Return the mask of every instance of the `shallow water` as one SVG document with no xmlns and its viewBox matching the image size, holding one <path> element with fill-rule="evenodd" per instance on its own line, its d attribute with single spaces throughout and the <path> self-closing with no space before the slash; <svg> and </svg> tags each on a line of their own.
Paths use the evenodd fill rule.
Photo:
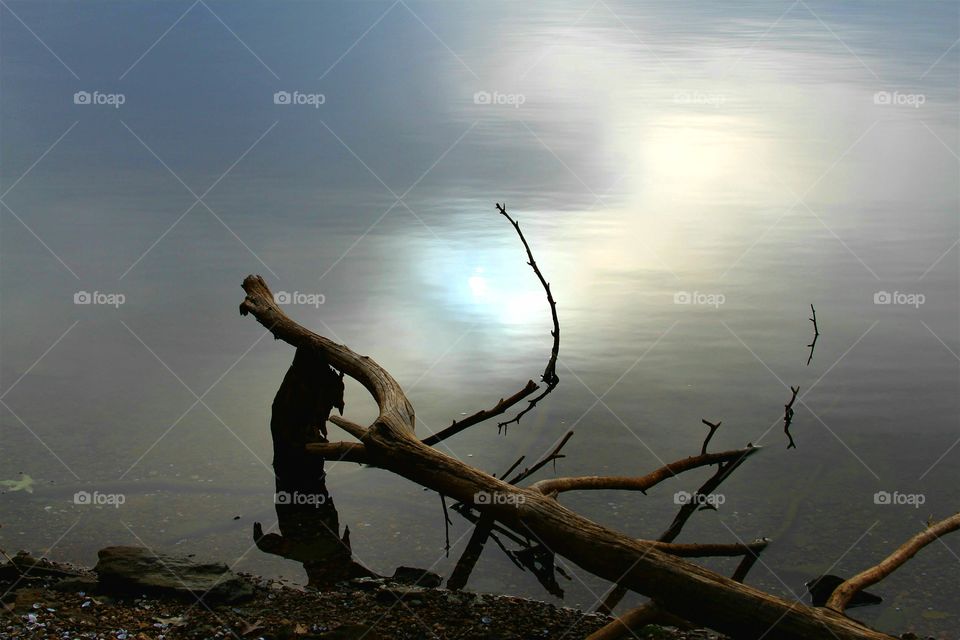
<svg viewBox="0 0 960 640">
<path fill-rule="evenodd" d="M 10 1 L 1 11 L 3 210 L 0 214 L 1 479 L 33 478 L 31 489 L 0 494 L 0 546 L 91 564 L 100 545 L 133 543 L 236 561 L 237 569 L 305 581 L 301 565 L 259 552 L 252 544 L 252 522 L 275 523 L 268 409 L 293 352 L 237 313 L 243 276 L 260 272 L 275 290 L 302 294 L 290 315 L 384 364 L 407 389 L 425 435 L 512 392 L 540 373 L 549 353 L 549 310 L 512 230 L 492 206 L 503 200 L 519 220 L 558 299 L 562 337 L 558 391 L 503 437 L 489 424 L 445 442 L 450 453 L 498 474 L 522 454 L 535 459 L 572 427 L 576 429 L 558 473 L 639 473 L 699 450 L 704 418 L 724 421 L 711 446 L 717 451 L 751 442 L 767 446 L 724 484 L 721 510 L 695 514 L 679 541 L 776 538 L 747 581 L 781 595 L 800 598 L 803 581 L 819 573 L 855 574 L 924 525 L 957 510 L 958 368 L 958 6 L 954 3 L 735 3 L 726 5 L 587 3 L 78 3 Z M 439 500 L 393 475 L 342 463 L 329 466 L 329 486 L 358 560 L 386 574 L 402 563 L 449 574 L 472 529 L 455 515 L 447 559 Z M 876 589 L 886 602 L 855 615 L 889 631 L 955 629 L 960 610 L 954 589 L 960 542 L 932 546 Z M 657 536 L 674 517 L 674 491 L 696 487 L 702 476 L 663 485 L 648 495 L 588 493 L 563 500 L 593 518 L 640 536 Z M 514 570 L 496 545 L 488 545 L 469 587 L 551 598 L 531 575 Z M 590 608 L 608 585 L 569 566 L 565 603 Z M 356 384 L 348 385 L 346 416 L 361 423 L 373 416 L 373 403 Z M 798 449 L 787 450 L 781 420 L 791 384 L 801 388 L 792 430 Z M 126 496 L 119 507 L 73 504 L 76 490 Z M 73 303 L 78 291 L 124 295 L 123 305 Z M 877 491 L 922 496 L 922 506 L 875 504 Z M 323 96 L 323 105 L 273 103 L 277 91 Z M 74 104 L 74 93 L 91 93 L 123 95 L 123 104 Z M 808 367 L 809 304 L 815 304 L 821 333 Z M 894 304 L 874 304 L 879 292 L 889 292 Z"/>
</svg>

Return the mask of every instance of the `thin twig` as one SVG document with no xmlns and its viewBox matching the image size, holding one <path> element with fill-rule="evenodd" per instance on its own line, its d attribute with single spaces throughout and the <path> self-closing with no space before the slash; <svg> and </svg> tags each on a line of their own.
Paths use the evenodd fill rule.
<svg viewBox="0 0 960 640">
<path fill-rule="evenodd" d="M 496 203 L 496 208 L 512 224 L 525 248 L 528 258 L 528 262 L 544 289 L 550 306 L 553 325 L 551 333 L 553 340 L 551 355 L 541 376 L 542 381 L 546 384 L 545 390 L 536 397 L 526 401 L 528 405 L 514 417 L 498 424 L 498 432 L 513 423 L 519 423 L 520 419 L 533 408 L 559 384 L 559 378 L 556 373 L 556 363 L 559 351 L 560 331 L 557 309 L 549 283 L 545 279 L 534 258 L 530 247 L 517 222 L 508 214 L 504 205 Z M 503 398 L 492 408 L 479 411 L 459 421 L 453 421 L 449 427 L 423 440 L 425 444 L 432 446 L 470 427 L 503 413 L 539 389 L 539 385 L 531 380 L 521 390 L 509 397 Z"/>
<path fill-rule="evenodd" d="M 789 429 L 791 425 L 794 414 L 793 405 L 797 397 L 797 394 L 799 390 L 799 385 L 795 387 L 791 386 L 792 396 L 789 402 L 785 405 L 784 422 L 784 433 L 788 436 L 789 442 L 786 448 L 796 448 L 796 446 Z"/>
<path fill-rule="evenodd" d="M 547 464 L 565 457 L 560 451 L 575 433 L 572 430 L 567 432 L 554 449 L 531 467 L 525 469 L 512 479 L 508 481 L 511 484 L 515 484 L 531 476 Z"/>
<path fill-rule="evenodd" d="M 810 349 L 807 364 L 808 367 L 812 359 L 817 340 L 820 334 L 818 328 L 815 308 L 811 302 L 810 308 L 811 306 L 812 317 L 808 319 L 813 323 L 814 331 L 815 331 L 813 339 L 811 343 L 806 346 Z"/>
<path fill-rule="evenodd" d="M 513 219 L 507 212 L 505 205 L 497 203 L 496 208 L 513 226 L 525 248 L 528 258 L 528 264 L 533 270 L 540 282 L 545 292 L 551 311 L 553 326 L 551 333 L 553 341 L 550 357 L 541 376 L 542 381 L 548 386 L 538 397 L 528 401 L 528 406 L 513 418 L 509 420 L 498 424 L 498 430 L 506 428 L 510 423 L 518 423 L 523 416 L 534 408 L 538 402 L 551 392 L 559 383 L 559 378 L 556 373 L 556 364 L 559 352 L 560 340 L 560 328 L 556 304 L 550 285 L 546 280 L 539 268 L 535 260 L 530 247 L 520 228 L 519 222 Z"/>
<path fill-rule="evenodd" d="M 449 516 L 445 495 L 441 493 L 440 497 L 442 505 L 445 528 L 445 553 L 448 558 L 449 556 L 449 552 L 451 547 L 450 542 L 450 536 L 449 529 L 452 522 Z"/>
<path fill-rule="evenodd" d="M 705 419 L 702 419 L 702 423 L 710 428 L 710 430 L 703 443 L 701 451 L 701 455 L 705 455 L 707 452 L 707 448 L 709 443 L 717 429 L 722 425 L 722 421 L 718 422 L 715 424 L 710 422 Z"/>
</svg>

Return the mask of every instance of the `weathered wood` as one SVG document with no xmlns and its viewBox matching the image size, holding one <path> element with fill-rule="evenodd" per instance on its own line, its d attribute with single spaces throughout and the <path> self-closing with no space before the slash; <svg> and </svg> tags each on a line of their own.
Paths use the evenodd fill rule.
<svg viewBox="0 0 960 640">
<path fill-rule="evenodd" d="M 911 558 L 924 547 L 940 537 L 946 534 L 960 529 L 960 512 L 931 525 L 923 531 L 915 535 L 899 547 L 885 559 L 876 565 L 858 574 L 847 580 L 835 589 L 826 604 L 828 608 L 838 612 L 843 612 L 847 607 L 854 596 L 862 590 L 878 582 L 887 576 Z"/>
<path fill-rule="evenodd" d="M 693 456 L 667 464 L 643 476 L 596 476 L 564 477 L 545 480 L 534 483 L 530 488 L 552 496 L 564 492 L 578 490 L 632 490 L 644 492 L 663 481 L 684 472 L 695 468 L 732 461 L 759 451 L 761 447 L 749 447 L 743 449 Z"/>
<path fill-rule="evenodd" d="M 373 395 L 381 413 L 361 439 L 361 444 L 352 446 L 310 445 L 309 450 L 327 453 L 332 449 L 390 471 L 475 508 L 521 534 L 534 536 L 550 549 L 589 572 L 653 598 L 668 612 L 737 637 L 795 640 L 832 636 L 840 640 L 891 640 L 891 636 L 875 631 L 832 610 L 814 608 L 773 596 L 661 551 L 655 543 L 636 539 L 600 525 L 568 509 L 540 491 L 514 486 L 427 446 L 414 436 L 414 411 L 398 383 L 375 361 L 299 326 L 276 305 L 267 284 L 258 276 L 248 276 L 242 285 L 247 295 L 239 310 L 244 314 L 250 313 L 276 337 L 298 348 L 309 347 L 324 355 L 332 366 L 356 379 Z M 502 498 L 481 504 L 476 500 L 480 493 L 495 494 Z"/>
</svg>

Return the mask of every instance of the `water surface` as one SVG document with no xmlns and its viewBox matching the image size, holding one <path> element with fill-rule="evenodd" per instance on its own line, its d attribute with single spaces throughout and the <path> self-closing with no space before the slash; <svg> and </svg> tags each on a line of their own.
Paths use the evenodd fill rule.
<svg viewBox="0 0 960 640">
<path fill-rule="evenodd" d="M 573 427 L 560 474 L 639 473 L 700 450 L 704 418 L 724 421 L 711 447 L 766 446 L 724 485 L 721 510 L 696 514 L 679 541 L 775 539 L 748 582 L 785 597 L 800 597 L 803 581 L 819 573 L 855 574 L 924 525 L 957 510 L 958 414 L 958 6 L 954 3 L 427 3 L 151 3 L 10 1 L 2 11 L 2 195 L 0 285 L 1 479 L 33 478 L 32 490 L 0 494 L 0 546 L 89 564 L 106 544 L 139 544 L 233 561 L 238 569 L 305 582 L 303 568 L 253 547 L 252 522 L 274 523 L 269 405 L 293 353 L 237 313 L 243 276 L 260 272 L 274 290 L 323 297 L 323 305 L 290 305 L 296 320 L 380 361 L 406 387 L 425 435 L 510 393 L 541 371 L 549 351 L 549 310 L 512 229 L 492 205 L 504 201 L 521 222 L 558 301 L 563 334 L 557 392 L 503 437 L 491 423 L 446 441 L 444 451 L 499 474 L 521 454 L 536 458 Z M 439 499 L 390 474 L 343 463 L 329 466 L 329 484 L 358 561 L 386 574 L 402 563 L 449 574 L 472 529 L 456 517 L 446 558 Z M 958 626 L 955 582 L 960 542 L 932 546 L 876 589 L 885 604 L 856 614 L 886 630 L 936 631 Z M 706 476 L 692 476 L 643 494 L 589 493 L 563 499 L 584 514 L 638 536 L 657 536 L 674 516 L 674 491 L 691 490 Z M 487 546 L 470 588 L 551 598 L 529 573 L 515 571 L 495 544 Z M 569 566 L 565 603 L 591 608 L 608 585 Z M 788 451 L 780 422 L 791 384 L 801 389 L 792 431 L 799 447 Z M 356 384 L 348 385 L 347 416 L 361 423 L 373 417 L 373 403 Z M 120 508 L 73 504 L 76 490 L 124 494 Z M 877 491 L 924 496 L 922 507 L 875 504 Z M 121 306 L 74 304 L 80 291 L 125 295 Z M 274 103 L 274 93 L 323 94 L 323 105 Z M 123 105 L 74 103 L 76 92 L 123 95 Z M 808 367 L 809 304 L 816 306 L 821 334 Z"/>
</svg>

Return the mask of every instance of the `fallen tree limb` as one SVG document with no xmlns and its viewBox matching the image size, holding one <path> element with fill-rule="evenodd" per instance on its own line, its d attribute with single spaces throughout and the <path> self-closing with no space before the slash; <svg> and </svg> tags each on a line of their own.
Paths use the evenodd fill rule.
<svg viewBox="0 0 960 640">
<path fill-rule="evenodd" d="M 960 529 L 960 512 L 950 517 L 933 524 L 923 531 L 915 535 L 899 547 L 885 559 L 876 565 L 848 579 L 835 589 L 827 602 L 826 607 L 837 612 L 843 612 L 857 593 L 883 579 L 915 555 L 923 548 L 935 540 L 946 534 Z"/>
<path fill-rule="evenodd" d="M 754 555 L 764 550 L 770 544 L 768 539 L 760 539 L 748 544 L 736 543 L 732 544 L 714 543 L 655 543 L 657 548 L 670 554 L 680 557 L 716 557 Z"/>
<path fill-rule="evenodd" d="M 691 624 L 665 611 L 654 602 L 649 602 L 632 609 L 616 617 L 614 621 L 590 635 L 586 640 L 616 640 L 630 636 L 635 637 L 635 632 L 650 624 L 663 624 L 681 628 L 690 628 Z"/>
<path fill-rule="evenodd" d="M 644 492 L 661 482 L 691 469 L 737 460 L 760 450 L 760 447 L 751 446 L 743 449 L 693 456 L 665 465 L 650 473 L 640 477 L 622 476 L 598 476 L 564 477 L 539 481 L 530 486 L 530 489 L 552 496 L 568 491 L 595 490 L 630 490 Z"/>
<path fill-rule="evenodd" d="M 890 640 L 891 636 L 875 631 L 833 610 L 813 608 L 773 596 L 661 551 L 654 543 L 635 539 L 600 525 L 568 509 L 543 493 L 509 484 L 427 446 L 414 436 L 414 411 L 396 380 L 375 361 L 306 329 L 287 317 L 274 301 L 269 288 L 260 276 L 248 276 L 242 285 L 247 295 L 240 308 L 242 314 L 251 314 L 276 337 L 298 348 L 313 349 L 322 354 L 332 366 L 357 380 L 372 394 L 381 412 L 361 438 L 361 443 L 321 443 L 307 446 L 312 453 L 338 453 L 392 471 L 420 485 L 466 503 L 522 535 L 533 534 L 553 552 L 563 556 L 586 571 L 649 596 L 674 615 L 738 637 L 801 640 L 830 634 L 840 640 Z M 504 498 L 491 503 L 477 504 L 476 497 L 480 492 Z"/>
</svg>

